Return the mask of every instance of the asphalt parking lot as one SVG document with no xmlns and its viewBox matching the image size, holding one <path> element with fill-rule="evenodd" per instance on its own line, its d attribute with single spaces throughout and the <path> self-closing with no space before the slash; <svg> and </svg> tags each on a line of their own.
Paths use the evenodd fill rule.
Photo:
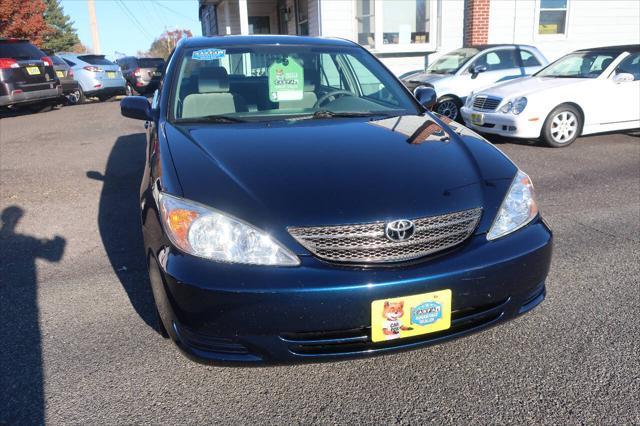
<svg viewBox="0 0 640 426">
<path fill-rule="evenodd" d="M 136 201 L 144 160 L 145 142 L 142 123 L 120 117 L 118 102 L 74 106 L 39 114 L 0 119 L 0 318 L 0 423 L 171 423 L 422 423 L 428 421 L 452 423 L 583 423 L 640 424 L 640 133 L 610 134 L 580 138 L 570 149 L 552 149 L 500 140 L 496 144 L 532 176 L 544 215 L 555 232 L 554 260 L 547 283 L 547 300 L 529 315 L 473 336 L 419 350 L 373 358 L 334 363 L 252 368 L 211 367 L 192 362 L 156 333 L 141 244 Z"/>
</svg>

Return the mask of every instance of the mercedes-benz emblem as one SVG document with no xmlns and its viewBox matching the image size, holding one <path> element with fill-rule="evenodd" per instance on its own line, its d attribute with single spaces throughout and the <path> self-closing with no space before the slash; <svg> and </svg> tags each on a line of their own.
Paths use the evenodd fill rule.
<svg viewBox="0 0 640 426">
<path fill-rule="evenodd" d="M 415 231 L 415 224 L 410 220 L 402 219 L 390 222 L 385 225 L 385 235 L 389 240 L 398 242 L 400 241 L 404 241 L 412 237 Z"/>
</svg>

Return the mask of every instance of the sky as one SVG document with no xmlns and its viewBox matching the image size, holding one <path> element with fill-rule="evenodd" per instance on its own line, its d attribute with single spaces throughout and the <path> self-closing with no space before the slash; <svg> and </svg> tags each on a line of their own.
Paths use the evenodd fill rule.
<svg viewBox="0 0 640 426">
<path fill-rule="evenodd" d="M 190 29 L 195 37 L 201 35 L 201 27 L 198 18 L 198 0 L 95 0 L 95 5 L 101 49 L 101 53 L 114 60 L 118 56 L 117 52 L 128 55 L 135 55 L 139 50 L 144 51 L 148 50 L 153 40 L 167 29 Z M 92 41 L 89 23 L 87 0 L 61 0 L 64 11 L 74 21 L 74 25 L 83 44 L 88 47 L 92 47 Z"/>
</svg>

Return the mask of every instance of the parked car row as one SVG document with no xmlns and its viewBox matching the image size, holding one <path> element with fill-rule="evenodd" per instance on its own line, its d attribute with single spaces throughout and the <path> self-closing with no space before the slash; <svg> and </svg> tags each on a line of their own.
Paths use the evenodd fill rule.
<svg viewBox="0 0 640 426">
<path fill-rule="evenodd" d="M 425 86 L 434 88 L 438 100 L 434 110 L 440 114 L 459 121 L 479 132 L 524 139 L 540 139 L 547 145 L 553 147 L 567 147 L 581 135 L 603 132 L 640 128 L 640 45 L 613 46 L 579 50 L 564 56 L 550 64 L 538 50 L 531 46 L 521 45 L 492 45 L 458 49 L 443 56 L 424 71 L 403 76 L 402 81 L 411 90 Z"/>
<path fill-rule="evenodd" d="M 62 103 L 67 104 L 83 103 L 89 96 L 103 101 L 118 95 L 148 94 L 156 89 L 161 78 L 164 62 L 162 58 L 147 58 L 125 57 L 113 63 L 103 55 L 45 51 L 39 49 L 27 40 L 11 38 L 0 38 L 0 108 L 25 108 L 36 111 L 49 106 Z"/>
</svg>

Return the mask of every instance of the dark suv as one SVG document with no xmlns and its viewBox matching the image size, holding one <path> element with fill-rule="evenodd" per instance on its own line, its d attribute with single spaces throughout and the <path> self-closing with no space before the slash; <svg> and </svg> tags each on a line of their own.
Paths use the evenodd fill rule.
<svg viewBox="0 0 640 426">
<path fill-rule="evenodd" d="M 62 88 L 55 73 L 52 60 L 27 40 L 8 38 L 0 38 L 0 108 L 12 106 L 39 106 L 51 105 L 59 103 L 62 92 Z"/>
<path fill-rule="evenodd" d="M 164 67 L 164 60 L 161 58 L 148 58 L 124 57 L 115 61 L 121 68 L 123 75 L 127 82 L 127 95 L 131 95 L 135 92 L 142 94 L 147 94 L 152 92 L 157 88 L 162 76 L 162 72 Z"/>
</svg>

